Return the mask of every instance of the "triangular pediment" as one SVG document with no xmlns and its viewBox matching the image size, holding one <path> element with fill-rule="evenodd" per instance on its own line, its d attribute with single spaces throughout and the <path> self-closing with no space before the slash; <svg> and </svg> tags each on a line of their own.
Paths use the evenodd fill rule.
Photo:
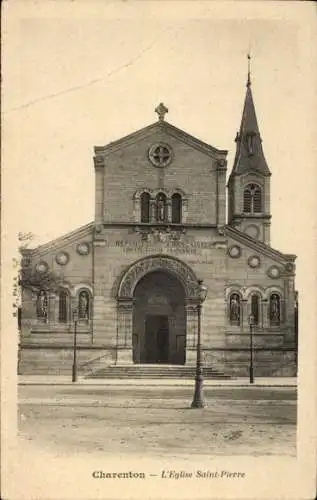
<svg viewBox="0 0 317 500">
<path fill-rule="evenodd" d="M 169 123 L 165 121 L 158 121 L 130 134 L 115 141 L 113 141 L 104 146 L 95 146 L 94 151 L 96 155 L 106 155 L 111 152 L 123 148 L 148 137 L 157 132 L 162 132 L 178 140 L 183 142 L 192 147 L 214 158 L 222 158 L 227 155 L 228 151 L 218 149 L 206 143 Z"/>
</svg>

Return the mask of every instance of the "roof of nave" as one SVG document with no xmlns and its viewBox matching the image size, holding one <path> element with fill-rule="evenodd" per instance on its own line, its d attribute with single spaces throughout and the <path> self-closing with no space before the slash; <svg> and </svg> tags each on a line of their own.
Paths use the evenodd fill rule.
<svg viewBox="0 0 317 500">
<path fill-rule="evenodd" d="M 38 255 L 42 256 L 51 251 L 57 249 L 59 249 L 79 239 L 87 236 L 92 234 L 92 230 L 94 223 L 90 221 L 90 223 L 80 227 L 59 237 L 48 242 L 38 246 L 34 248 L 28 248 L 27 253 L 32 256 L 33 255 Z"/>
<path fill-rule="evenodd" d="M 261 253 L 267 256 L 280 262 L 294 262 L 297 257 L 295 254 L 289 254 L 283 253 L 260 241 L 255 239 L 243 232 L 229 225 L 225 225 L 223 229 L 226 235 L 239 242 L 248 246 L 256 251 Z"/>
</svg>

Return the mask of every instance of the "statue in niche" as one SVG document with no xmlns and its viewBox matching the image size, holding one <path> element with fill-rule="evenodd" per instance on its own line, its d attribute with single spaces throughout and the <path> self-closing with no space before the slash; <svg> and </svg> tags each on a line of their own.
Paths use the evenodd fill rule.
<svg viewBox="0 0 317 500">
<path fill-rule="evenodd" d="M 233 322 L 239 322 L 240 320 L 240 298 L 238 294 L 232 294 L 230 300 L 230 320 Z"/>
<path fill-rule="evenodd" d="M 279 297 L 277 294 L 273 294 L 271 297 L 270 302 L 270 321 L 273 323 L 278 324 L 280 321 L 280 302 Z"/>
<path fill-rule="evenodd" d="M 157 201 L 157 221 L 162 222 L 166 221 L 165 220 L 165 198 L 162 194 L 158 196 Z"/>
<path fill-rule="evenodd" d="M 44 290 L 40 290 L 39 295 L 38 293 L 36 308 L 37 312 L 37 316 L 38 318 L 42 318 L 45 322 L 47 321 L 48 313 L 48 300 L 46 292 Z"/>
<path fill-rule="evenodd" d="M 87 291 L 81 291 L 79 295 L 79 316 L 78 314 L 79 319 L 89 320 L 89 295 Z"/>
</svg>

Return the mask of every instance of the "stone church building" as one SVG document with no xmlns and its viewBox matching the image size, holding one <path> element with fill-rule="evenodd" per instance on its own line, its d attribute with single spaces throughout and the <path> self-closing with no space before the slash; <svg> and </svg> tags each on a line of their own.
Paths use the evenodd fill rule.
<svg viewBox="0 0 317 500">
<path fill-rule="evenodd" d="M 73 358 L 74 328 L 76 319 L 78 371 L 85 376 L 107 376 L 130 368 L 130 373 L 173 373 L 194 369 L 198 326 L 199 280 L 204 280 L 208 293 L 201 310 L 202 351 L 205 375 L 247 376 L 249 372 L 250 346 L 250 314 L 254 320 L 253 333 L 255 376 L 296 376 L 296 340 L 294 319 L 295 297 L 295 255 L 282 253 L 270 246 L 270 192 L 271 172 L 265 158 L 252 95 L 249 77 L 240 128 L 236 136 L 236 153 L 232 169 L 227 181 L 227 152 L 205 143 L 166 121 L 167 108 L 161 103 L 156 109 L 158 121 L 107 145 L 94 147 L 95 193 L 95 221 L 44 245 L 24 251 L 24 258 L 38 273 L 51 271 L 58 276 L 58 290 L 41 289 L 36 293 L 23 289 L 19 357 L 19 374 L 70 374 Z"/>
</svg>

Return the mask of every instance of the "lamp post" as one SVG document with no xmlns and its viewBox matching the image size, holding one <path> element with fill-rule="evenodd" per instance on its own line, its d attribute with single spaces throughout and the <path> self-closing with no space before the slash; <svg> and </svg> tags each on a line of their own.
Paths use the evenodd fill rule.
<svg viewBox="0 0 317 500">
<path fill-rule="evenodd" d="M 72 375 L 72 382 L 76 382 L 77 380 L 77 329 L 78 313 L 76 308 L 73 312 L 74 330 L 74 335 L 73 352 L 73 356 Z"/>
<path fill-rule="evenodd" d="M 203 280 L 199 280 L 199 302 L 197 306 L 198 316 L 198 329 L 196 349 L 196 365 L 195 386 L 195 390 L 191 408 L 203 408 L 205 405 L 203 399 L 203 382 L 202 363 L 201 340 L 201 313 L 202 305 L 206 298 L 208 289 L 203 283 Z"/>
<path fill-rule="evenodd" d="M 250 314 L 249 318 L 250 336 L 250 359 L 249 376 L 250 384 L 253 384 L 254 380 L 253 360 L 253 328 L 255 324 L 255 318 L 253 314 Z"/>
</svg>

